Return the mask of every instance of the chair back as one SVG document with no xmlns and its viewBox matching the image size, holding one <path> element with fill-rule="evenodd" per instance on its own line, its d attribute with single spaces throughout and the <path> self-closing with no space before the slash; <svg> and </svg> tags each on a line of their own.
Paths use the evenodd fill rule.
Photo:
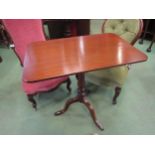
<svg viewBox="0 0 155 155">
<path fill-rule="evenodd" d="M 102 33 L 113 33 L 118 35 L 122 38 L 129 42 L 129 43 L 133 45 L 137 40 L 140 36 L 142 32 L 143 26 L 143 21 L 140 19 L 106 19 L 102 27 Z"/>
<path fill-rule="evenodd" d="M 92 23 L 93 23 L 91 27 L 91 34 L 106 33 L 113 33 L 119 36 L 125 40 L 129 43 L 133 45 L 137 40 L 140 36 L 142 32 L 143 26 L 143 21 L 140 19 L 109 19 L 103 20 L 99 19 L 101 20 L 93 20 Z M 128 65 L 122 65 L 124 66 L 115 67 L 97 71 L 92 71 L 94 72 L 87 73 L 87 78 L 90 82 L 95 83 L 98 85 L 102 85 L 102 84 L 110 86 L 114 85 L 117 86 L 122 87 L 127 77 L 129 68 Z"/>
<path fill-rule="evenodd" d="M 20 60 L 21 64 L 23 64 L 26 50 L 28 44 L 29 44 L 36 41 L 41 41 L 45 40 L 44 32 L 43 31 L 42 20 L 38 19 L 3 19 L 3 23 L 13 42 L 15 47 L 15 50 L 16 54 Z"/>
</svg>

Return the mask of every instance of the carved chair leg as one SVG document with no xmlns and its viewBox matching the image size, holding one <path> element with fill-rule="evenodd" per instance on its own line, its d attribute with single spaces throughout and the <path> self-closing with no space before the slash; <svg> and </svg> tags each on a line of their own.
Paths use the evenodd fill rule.
<svg viewBox="0 0 155 155">
<path fill-rule="evenodd" d="M 66 86 L 70 94 L 71 90 L 71 80 L 69 79 L 65 82 L 67 82 L 67 85 Z"/>
<path fill-rule="evenodd" d="M 37 103 L 34 99 L 34 95 L 27 95 L 28 100 L 32 103 L 32 107 L 36 110 L 37 110 Z"/>
<path fill-rule="evenodd" d="M 113 98 L 113 104 L 116 104 L 117 102 L 117 97 L 120 95 L 121 89 L 120 87 L 115 87 L 115 94 Z"/>
</svg>

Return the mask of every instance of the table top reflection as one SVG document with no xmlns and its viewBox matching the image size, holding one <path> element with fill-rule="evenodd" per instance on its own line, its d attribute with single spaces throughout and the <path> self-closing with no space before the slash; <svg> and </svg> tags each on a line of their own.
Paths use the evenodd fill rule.
<svg viewBox="0 0 155 155">
<path fill-rule="evenodd" d="M 51 40 L 46 41 L 42 41 L 31 43 L 28 47 L 24 63 L 24 70 L 23 75 L 25 81 L 32 82 L 68 75 L 85 72 L 117 66 L 145 61 L 147 60 L 147 56 L 143 53 L 118 36 L 114 34 L 103 34 L 83 36 Z"/>
</svg>

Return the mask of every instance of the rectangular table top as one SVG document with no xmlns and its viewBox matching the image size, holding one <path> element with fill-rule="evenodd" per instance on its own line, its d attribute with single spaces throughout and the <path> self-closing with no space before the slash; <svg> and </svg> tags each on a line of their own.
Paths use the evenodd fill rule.
<svg viewBox="0 0 155 155">
<path fill-rule="evenodd" d="M 66 75 L 70 75 L 78 73 L 85 72 L 117 66 L 145 61 L 147 60 L 147 56 L 143 53 L 118 36 L 114 34 L 104 34 L 92 35 L 76 37 L 57 39 L 45 41 L 34 42 L 28 45 L 24 63 L 23 77 L 26 82 L 31 82 L 48 79 L 52 78 L 59 77 Z"/>
</svg>

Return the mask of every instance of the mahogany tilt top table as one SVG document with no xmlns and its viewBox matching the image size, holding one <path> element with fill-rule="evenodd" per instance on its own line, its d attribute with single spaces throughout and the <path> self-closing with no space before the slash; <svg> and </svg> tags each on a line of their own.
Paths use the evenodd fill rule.
<svg viewBox="0 0 155 155">
<path fill-rule="evenodd" d="M 75 37 L 59 39 L 44 41 L 34 42 L 29 45 L 28 46 L 25 58 L 24 64 L 23 77 L 25 81 L 30 82 L 34 82 L 63 76 L 75 74 L 77 78 L 78 82 L 78 95 L 74 98 L 71 99 L 66 102 L 65 107 L 61 110 L 55 113 L 55 115 L 59 115 L 64 113 L 68 109 L 70 105 L 78 101 L 84 104 L 88 109 L 96 126 L 103 130 L 103 128 L 97 119 L 95 112 L 92 106 L 86 98 L 85 93 L 85 88 L 84 73 L 95 70 L 108 68 L 122 65 L 136 63 L 148 60 L 147 59 L 147 56 L 143 53 L 118 36 L 114 34 L 103 34 Z"/>
</svg>

